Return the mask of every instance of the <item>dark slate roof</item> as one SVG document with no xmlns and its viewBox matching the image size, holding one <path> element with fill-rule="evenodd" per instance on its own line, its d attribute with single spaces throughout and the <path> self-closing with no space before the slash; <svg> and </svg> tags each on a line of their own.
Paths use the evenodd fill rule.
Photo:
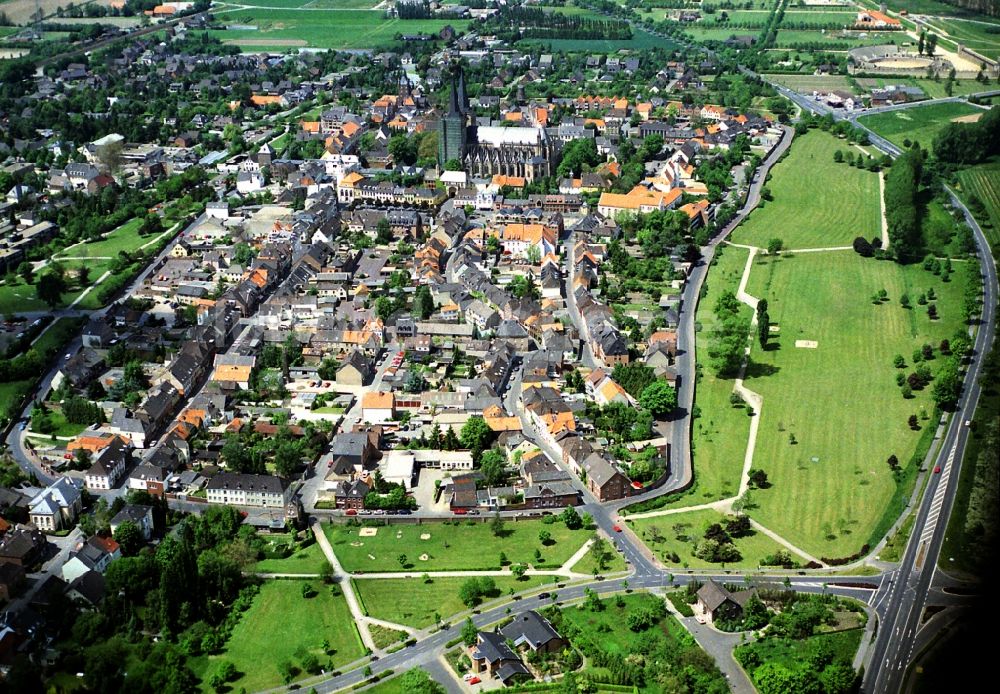
<svg viewBox="0 0 1000 694">
<path fill-rule="evenodd" d="M 265 475 L 234 473 L 220 473 L 209 479 L 206 489 L 212 490 L 221 489 L 240 489 L 248 491 L 256 490 L 276 494 L 282 494 L 287 486 L 287 482 L 281 478 L 270 475 Z"/>
<path fill-rule="evenodd" d="M 515 647 L 526 645 L 535 650 L 560 636 L 550 622 L 533 610 L 529 610 L 516 616 L 513 621 L 501 629 L 500 633 L 504 638 L 513 641 Z"/>
<path fill-rule="evenodd" d="M 500 634 L 489 632 L 479 632 L 477 645 L 472 657 L 479 659 L 483 659 L 490 663 L 494 663 L 506 660 L 513 660 L 518 661 L 518 657 L 514 652 L 507 644 L 504 637 Z"/>
</svg>

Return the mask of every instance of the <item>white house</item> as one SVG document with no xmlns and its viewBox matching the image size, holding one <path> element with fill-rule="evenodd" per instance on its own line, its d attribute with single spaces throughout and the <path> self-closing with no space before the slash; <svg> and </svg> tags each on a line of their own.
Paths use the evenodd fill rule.
<svg viewBox="0 0 1000 694">
<path fill-rule="evenodd" d="M 362 417 L 365 422 L 373 424 L 384 424 L 392 421 L 395 414 L 395 399 L 393 393 L 389 392 L 383 392 L 374 391 L 365 393 L 362 399 Z"/>
</svg>

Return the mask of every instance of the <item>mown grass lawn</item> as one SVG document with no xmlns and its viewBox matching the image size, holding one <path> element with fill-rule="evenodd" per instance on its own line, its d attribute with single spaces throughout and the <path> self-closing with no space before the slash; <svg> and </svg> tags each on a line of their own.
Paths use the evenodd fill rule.
<svg viewBox="0 0 1000 694">
<path fill-rule="evenodd" d="M 720 568 L 721 564 L 708 562 L 694 556 L 695 545 L 702 540 L 708 526 L 715 523 L 725 524 L 726 516 L 710 509 L 626 521 L 647 546 L 667 565 L 677 565 L 667 558 L 673 551 L 680 559 L 680 565 L 686 568 Z M 739 562 L 725 564 L 725 568 L 740 567 L 757 567 L 764 558 L 786 548 L 764 534 L 755 531 L 751 536 L 734 539 L 733 543 L 743 557 Z M 807 561 L 791 552 L 793 561 L 803 564 Z"/>
<path fill-rule="evenodd" d="M 608 549 L 611 554 L 611 560 L 607 562 L 604 568 L 599 569 L 592 553 L 589 550 L 579 561 L 572 565 L 571 570 L 578 573 L 589 574 L 610 574 L 624 571 L 628 568 L 622 555 L 614 549 L 614 545 L 609 541 Z"/>
<path fill-rule="evenodd" d="M 879 135 L 889 140 L 900 147 L 904 147 L 904 140 L 908 139 L 913 142 L 919 142 L 922 147 L 929 149 L 937 132 L 954 119 L 974 114 L 985 113 L 983 109 L 962 102 L 947 102 L 864 116 L 858 120 Z"/>
<path fill-rule="evenodd" d="M 763 395 L 763 407 L 753 466 L 766 470 L 773 487 L 752 493 L 759 507 L 750 511 L 752 517 L 814 556 L 837 557 L 856 553 L 870 538 L 897 487 L 886 460 L 893 453 L 905 469 L 923 432 L 909 429 L 908 416 L 934 412 L 929 387 L 904 400 L 895 379 L 897 371 L 909 374 L 914 368 L 912 353 L 926 343 L 935 347 L 961 329 L 961 305 L 967 274 L 965 264 L 957 261 L 949 283 L 923 269 L 921 265 L 901 266 L 891 262 L 863 258 L 850 251 L 798 255 L 754 266 L 748 291 L 751 295 L 768 299 L 771 324 L 778 327 L 766 352 L 754 343 L 746 386 Z M 925 306 L 916 304 L 918 295 L 933 288 L 940 319 L 931 322 Z M 873 306 L 871 296 L 884 287 L 889 301 Z M 897 370 L 892 363 L 895 354 L 903 355 L 908 368 Z M 817 348 L 796 348 L 796 340 L 817 341 Z M 901 294 L 909 294 L 914 308 L 901 308 Z M 927 365 L 935 372 L 944 361 L 939 355 Z M 920 417 L 920 428 L 934 426 Z"/>
<path fill-rule="evenodd" d="M 428 584 L 421 578 L 377 579 L 354 579 L 354 586 L 365 611 L 369 616 L 416 628 L 423 628 L 433 625 L 436 612 L 444 622 L 454 615 L 468 609 L 459 598 L 459 589 L 470 577 L 433 577 Z M 562 579 L 555 576 L 527 576 L 520 581 L 508 576 L 493 576 L 501 595 L 508 595 L 509 591 L 521 592 L 537 586 L 552 584 Z"/>
<path fill-rule="evenodd" d="M 558 568 L 570 558 L 590 536 L 590 531 L 583 529 L 571 531 L 560 521 L 546 525 L 537 520 L 505 522 L 501 538 L 494 536 L 489 522 L 461 521 L 454 523 L 432 523 L 420 525 L 397 525 L 378 527 L 376 536 L 360 537 L 358 526 L 328 525 L 325 529 L 332 546 L 345 570 L 352 572 L 432 571 L 451 570 L 497 570 L 501 568 L 500 553 L 505 553 L 509 563 L 529 563 L 537 568 Z M 543 547 L 538 536 L 543 529 L 551 534 L 551 544 Z M 541 550 L 542 562 L 535 562 L 535 548 Z M 406 555 L 406 567 L 400 566 L 400 554 Z"/>
<path fill-rule="evenodd" d="M 324 667 L 329 660 L 334 668 L 360 658 L 364 653 L 345 599 L 341 594 L 334 596 L 330 587 L 316 581 L 275 580 L 265 582 L 250 608 L 235 627 L 223 653 L 194 664 L 197 673 L 207 682 L 221 660 L 231 661 L 242 676 L 232 684 L 234 690 L 258 691 L 282 685 L 282 678 L 278 668 L 279 663 L 287 661 L 298 667 L 302 649 L 317 656 Z M 303 598 L 301 591 L 303 583 L 310 583 L 318 593 L 312 598 Z M 324 640 L 328 641 L 332 654 L 325 655 L 321 647 Z"/>
<path fill-rule="evenodd" d="M 56 257 L 89 258 L 112 258 L 122 251 L 130 253 L 136 250 L 141 246 L 155 239 L 156 235 L 141 236 L 138 232 L 143 220 L 139 218 L 133 218 L 110 232 L 101 240 L 74 245 L 60 252 Z"/>
<path fill-rule="evenodd" d="M 786 249 L 847 246 L 858 236 L 871 238 L 881 233 L 881 209 L 878 174 L 833 161 L 836 150 L 859 152 L 847 142 L 820 130 L 813 130 L 795 138 L 785 159 L 772 168 L 770 181 L 766 184 L 773 196 L 773 200 L 756 209 L 734 233 L 732 239 L 736 243 L 765 247 L 772 238 L 781 238 Z"/>
</svg>

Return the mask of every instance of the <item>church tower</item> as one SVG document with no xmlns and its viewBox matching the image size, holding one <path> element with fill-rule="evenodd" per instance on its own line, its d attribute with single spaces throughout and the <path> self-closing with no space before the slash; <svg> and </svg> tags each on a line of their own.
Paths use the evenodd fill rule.
<svg viewBox="0 0 1000 694">
<path fill-rule="evenodd" d="M 465 90 L 464 75 L 460 66 L 454 69 L 451 74 L 448 110 L 438 123 L 438 155 L 439 165 L 443 166 L 449 160 L 463 161 L 466 155 L 468 132 L 467 123 L 468 103 Z"/>
</svg>

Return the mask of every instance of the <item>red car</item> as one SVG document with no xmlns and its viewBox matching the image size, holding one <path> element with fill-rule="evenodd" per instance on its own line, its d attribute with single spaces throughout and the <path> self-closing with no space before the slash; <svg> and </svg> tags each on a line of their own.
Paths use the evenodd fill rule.
<svg viewBox="0 0 1000 694">
<path fill-rule="evenodd" d="M 345 515 L 350 516 L 356 516 L 357 514 L 357 510 L 355 509 L 348 509 L 345 513 Z"/>
<path fill-rule="evenodd" d="M 474 676 L 468 680 L 468 684 L 471 685 L 480 684 L 481 680 L 478 676 Z"/>
<path fill-rule="evenodd" d="M 622 528 L 618 525 L 616 524 L 612 526 L 613 531 L 617 533 L 618 533 L 622 532 Z"/>
<path fill-rule="evenodd" d="M 936 466 L 934 469 L 934 473 L 938 475 L 941 471 L 941 467 L 940 466 Z"/>
</svg>

